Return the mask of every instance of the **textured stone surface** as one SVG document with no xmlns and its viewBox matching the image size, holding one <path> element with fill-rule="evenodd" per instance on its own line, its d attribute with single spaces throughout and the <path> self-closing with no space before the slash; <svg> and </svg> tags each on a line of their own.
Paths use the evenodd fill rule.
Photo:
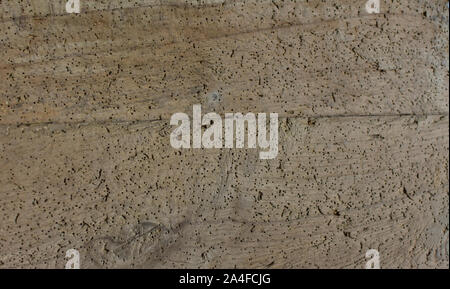
<svg viewBox="0 0 450 289">
<path fill-rule="evenodd" d="M 379 249 L 382 268 L 449 268 L 449 133 L 449 24 L 447 1 L 382 1 L 381 13 L 368 15 L 364 10 L 365 1 L 277 1 L 184 1 L 178 0 L 82 1 L 82 14 L 70 15 L 64 12 L 65 1 L 0 1 L 0 268 L 64 268 L 66 250 L 73 248 L 80 251 L 82 268 L 139 268 L 363 268 L 367 249 Z M 259 160 L 257 150 L 173 150 L 169 144 L 170 116 L 176 112 L 192 113 L 192 104 L 202 104 L 203 112 L 277 112 L 280 116 L 279 156 L 273 160 Z"/>
</svg>

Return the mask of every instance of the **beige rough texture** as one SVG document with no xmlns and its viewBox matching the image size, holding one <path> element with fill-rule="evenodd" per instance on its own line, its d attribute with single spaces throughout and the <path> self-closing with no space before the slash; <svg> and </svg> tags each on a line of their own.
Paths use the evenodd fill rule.
<svg viewBox="0 0 450 289">
<path fill-rule="evenodd" d="M 100 1 L 82 0 L 82 14 L 70 15 L 64 11 L 65 1 L 36 0 L 32 1 L 0 1 L 0 268 L 64 268 L 68 248 L 80 250 L 82 268 L 364 268 L 366 250 L 374 248 L 380 251 L 382 268 L 449 268 L 449 21 L 447 1 L 414 0 L 382 1 L 380 14 L 366 14 L 364 0 L 221 1 L 167 0 Z M 202 104 L 203 112 L 277 112 L 280 116 L 279 156 L 273 160 L 259 160 L 257 150 L 174 150 L 170 145 L 170 116 L 176 112 L 192 113 L 192 104 Z"/>
</svg>

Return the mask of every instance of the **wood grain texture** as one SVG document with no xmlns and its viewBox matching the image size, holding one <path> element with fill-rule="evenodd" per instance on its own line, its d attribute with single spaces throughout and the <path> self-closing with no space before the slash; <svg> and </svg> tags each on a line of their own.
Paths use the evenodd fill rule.
<svg viewBox="0 0 450 289">
<path fill-rule="evenodd" d="M 365 1 L 252 1 L 150 1 L 82 1 L 82 14 L 66 15 L 63 1 L 1 1 L 0 10 L 0 268 L 64 268 L 66 249 L 80 249 L 83 268 L 363 268 L 367 249 L 380 250 L 382 268 L 449 268 L 449 221 L 449 110 L 448 9 L 445 1 L 382 1 L 382 13 L 368 15 L 364 10 Z M 178 112 L 192 113 L 192 104 L 201 104 L 203 112 L 277 112 L 280 116 L 279 156 L 273 160 L 259 160 L 257 150 L 173 150 L 169 142 L 171 114 Z"/>
</svg>

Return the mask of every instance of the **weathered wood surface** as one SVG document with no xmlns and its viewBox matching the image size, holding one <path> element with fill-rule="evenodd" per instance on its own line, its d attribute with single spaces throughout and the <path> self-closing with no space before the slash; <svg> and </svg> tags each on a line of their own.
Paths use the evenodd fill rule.
<svg viewBox="0 0 450 289">
<path fill-rule="evenodd" d="M 180 1 L 82 1 L 82 14 L 70 16 L 64 12 L 65 1 L 1 1 L 0 11 L 0 267 L 64 268 L 66 249 L 80 249 L 82 267 L 209 268 L 235 267 L 266 268 L 363 268 L 367 249 L 379 249 L 383 268 L 432 268 L 449 266 L 449 167 L 449 110 L 448 9 L 445 1 L 398 1 L 382 4 L 382 13 L 369 15 L 364 10 L 365 1 Z M 276 160 L 260 161 L 256 150 L 173 150 L 169 143 L 169 117 L 176 112 L 191 112 L 193 104 L 202 104 L 203 112 L 278 112 L 280 116 L 280 152 Z"/>
</svg>

